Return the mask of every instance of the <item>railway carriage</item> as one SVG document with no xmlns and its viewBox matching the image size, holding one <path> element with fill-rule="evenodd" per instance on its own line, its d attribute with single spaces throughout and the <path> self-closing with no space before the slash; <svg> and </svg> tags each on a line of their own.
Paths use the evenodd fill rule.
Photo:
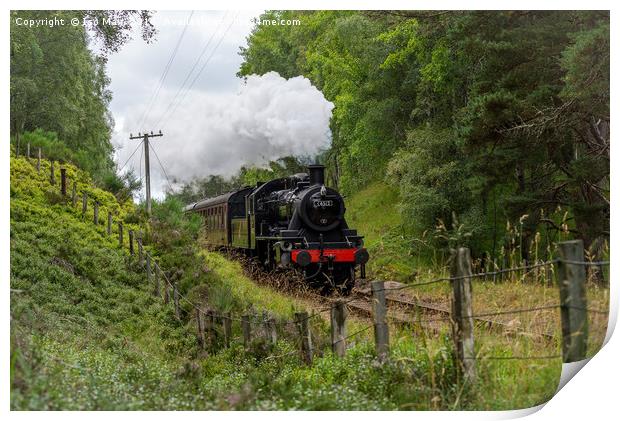
<svg viewBox="0 0 620 421">
<path fill-rule="evenodd" d="M 302 173 L 261 183 L 194 203 L 186 207 L 184 211 L 200 214 L 204 221 L 205 240 L 210 245 L 243 250 L 247 255 L 257 259 L 268 270 L 284 267 L 293 267 L 302 271 L 307 282 L 327 292 L 337 289 L 344 293 L 351 292 L 358 272 L 361 277 L 365 277 L 365 265 L 370 257 L 363 245 L 363 237 L 354 229 L 349 228 L 345 219 L 345 206 L 343 198 L 338 192 L 324 185 L 324 167 L 320 165 L 310 165 L 307 173 Z"/>
</svg>

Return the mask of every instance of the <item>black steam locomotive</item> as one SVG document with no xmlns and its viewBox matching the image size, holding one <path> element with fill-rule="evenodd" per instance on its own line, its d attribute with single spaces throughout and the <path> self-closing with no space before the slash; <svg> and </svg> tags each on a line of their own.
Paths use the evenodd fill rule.
<svg viewBox="0 0 620 421">
<path fill-rule="evenodd" d="M 361 277 L 365 277 L 365 265 L 370 256 L 363 246 L 363 237 L 354 229 L 349 228 L 345 219 L 345 205 L 341 194 L 324 184 L 324 165 L 309 165 L 309 174 L 301 173 L 248 187 L 194 203 L 186 207 L 185 211 L 200 214 L 204 220 L 206 241 L 209 245 L 240 249 L 263 264 L 268 271 L 281 267 L 293 267 L 301 270 L 307 282 L 325 292 L 336 290 L 346 294 L 353 288 L 358 268 Z"/>
</svg>

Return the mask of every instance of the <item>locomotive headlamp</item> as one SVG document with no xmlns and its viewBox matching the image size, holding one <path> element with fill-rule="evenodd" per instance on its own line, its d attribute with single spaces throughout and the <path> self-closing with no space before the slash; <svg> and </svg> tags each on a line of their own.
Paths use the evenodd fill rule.
<svg viewBox="0 0 620 421">
<path fill-rule="evenodd" d="M 304 250 L 302 251 L 301 251 L 297 254 L 296 259 L 297 264 L 303 267 L 308 266 L 311 262 L 311 254 Z"/>
<path fill-rule="evenodd" d="M 364 248 L 359 248 L 355 253 L 355 263 L 358 265 L 366 264 L 367 263 L 369 259 L 369 255 L 368 251 Z"/>
<path fill-rule="evenodd" d="M 291 243 L 287 241 L 283 242 L 282 241 L 280 248 L 284 251 L 289 252 L 291 251 L 293 247 Z"/>
</svg>

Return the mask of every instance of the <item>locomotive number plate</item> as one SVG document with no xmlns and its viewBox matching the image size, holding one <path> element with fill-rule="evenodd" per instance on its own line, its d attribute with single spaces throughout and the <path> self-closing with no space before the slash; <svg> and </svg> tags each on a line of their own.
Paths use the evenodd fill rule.
<svg viewBox="0 0 620 421">
<path fill-rule="evenodd" d="M 333 201 L 331 200 L 314 200 L 313 203 L 314 208 L 323 207 L 332 207 L 333 205 Z"/>
</svg>

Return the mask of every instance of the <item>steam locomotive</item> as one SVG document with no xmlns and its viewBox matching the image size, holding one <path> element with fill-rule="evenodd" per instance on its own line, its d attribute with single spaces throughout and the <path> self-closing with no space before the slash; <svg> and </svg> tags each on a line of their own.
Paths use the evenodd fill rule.
<svg viewBox="0 0 620 421">
<path fill-rule="evenodd" d="M 361 278 L 365 278 L 365 265 L 369 259 L 369 254 L 363 246 L 363 237 L 354 229 L 349 228 L 345 219 L 345 206 L 343 198 L 336 190 L 325 186 L 325 168 L 321 165 L 310 165 L 307 173 L 300 173 L 244 188 L 185 206 L 185 212 L 199 214 L 204 220 L 204 235 L 208 245 L 242 250 L 245 254 L 256 259 L 269 271 L 282 267 L 292 267 L 302 272 L 307 283 L 325 293 L 336 290 L 347 295 L 354 285 L 358 269 Z"/>
</svg>

